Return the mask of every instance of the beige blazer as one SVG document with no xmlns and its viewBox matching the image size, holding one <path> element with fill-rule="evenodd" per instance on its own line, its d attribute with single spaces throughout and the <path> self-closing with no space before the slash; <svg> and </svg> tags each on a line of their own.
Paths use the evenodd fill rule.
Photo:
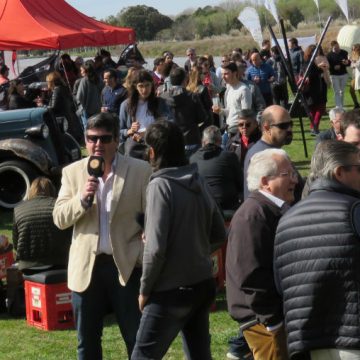
<svg viewBox="0 0 360 360">
<path fill-rule="evenodd" d="M 119 272 L 119 280 L 122 285 L 126 284 L 135 266 L 142 264 L 143 244 L 141 238 L 142 229 L 135 220 L 138 212 L 145 212 L 146 189 L 152 169 L 146 162 L 117 154 L 116 165 L 113 187 L 113 198 L 111 203 L 110 224 L 110 237 L 115 262 Z M 74 225 L 73 234 L 69 257 L 68 272 L 68 288 L 74 291 L 83 292 L 89 286 L 99 241 L 99 217 L 96 197 L 91 208 L 86 210 L 82 207 L 80 197 L 88 177 L 87 169 L 88 157 L 63 168 L 61 189 L 53 211 L 53 218 L 56 225 L 62 230 Z"/>
</svg>

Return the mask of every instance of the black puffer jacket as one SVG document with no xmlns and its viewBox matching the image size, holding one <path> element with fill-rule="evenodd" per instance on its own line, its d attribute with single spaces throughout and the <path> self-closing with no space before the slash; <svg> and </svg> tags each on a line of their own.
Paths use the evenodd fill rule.
<svg viewBox="0 0 360 360">
<path fill-rule="evenodd" d="M 354 224 L 356 208 L 360 207 L 360 193 L 337 182 L 319 178 L 311 186 L 309 196 L 289 210 L 279 222 L 274 249 L 275 278 L 283 297 L 285 318 L 288 335 L 288 347 L 291 356 L 314 349 L 335 348 L 360 349 L 360 238 L 355 229 Z M 359 219 L 359 209 L 355 217 Z"/>
<path fill-rule="evenodd" d="M 14 247 L 17 252 L 17 261 L 19 261 L 19 270 L 35 266 L 56 265 L 67 266 L 68 254 L 71 240 L 72 228 L 65 230 L 59 230 L 53 222 L 52 212 L 55 204 L 55 199 L 50 197 L 38 196 L 19 205 L 14 209 L 13 236 Z"/>
</svg>

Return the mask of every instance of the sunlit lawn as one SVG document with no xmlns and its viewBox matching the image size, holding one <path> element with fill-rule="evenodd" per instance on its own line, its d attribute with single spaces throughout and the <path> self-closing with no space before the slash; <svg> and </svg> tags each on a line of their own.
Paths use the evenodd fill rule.
<svg viewBox="0 0 360 360">
<path fill-rule="evenodd" d="M 7 360 L 45 360 L 60 359 L 67 360 L 76 358 L 76 331 L 56 331 L 48 332 L 29 327 L 24 319 L 9 318 L 6 314 L 0 314 L 0 360 Z M 217 311 L 211 314 L 212 351 L 214 360 L 225 359 L 227 347 L 227 340 L 237 332 L 237 324 L 229 316 L 226 309 L 224 294 L 219 294 L 217 302 Z M 301 173 L 307 175 L 309 168 L 310 158 L 314 148 L 314 138 L 309 135 L 309 120 L 303 118 L 309 157 L 305 159 L 299 124 L 299 120 L 295 119 L 293 143 L 285 148 Z M 126 359 L 126 353 L 124 344 L 119 334 L 118 328 L 109 316 L 106 322 L 103 337 L 104 359 Z M 0 209 L 0 234 L 7 234 L 11 239 L 12 212 Z M 165 359 L 184 359 L 179 337 L 171 347 Z M 330 109 L 334 104 L 332 91 L 329 91 L 327 108 Z M 326 115 L 322 120 L 320 128 L 324 130 L 330 126 Z M 349 109 L 353 107 L 347 88 L 345 105 Z"/>
</svg>

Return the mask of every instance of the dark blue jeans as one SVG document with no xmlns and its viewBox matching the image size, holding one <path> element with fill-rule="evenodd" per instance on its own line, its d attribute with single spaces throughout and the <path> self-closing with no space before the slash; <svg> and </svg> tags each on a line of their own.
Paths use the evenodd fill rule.
<svg viewBox="0 0 360 360">
<path fill-rule="evenodd" d="M 150 297 L 144 309 L 142 316 L 134 350 L 131 359 L 134 360 L 143 360 L 147 359 L 158 360 L 162 359 L 166 353 L 172 342 L 180 331 L 182 336 L 184 350 L 188 359 L 195 360 L 211 360 L 209 325 L 209 309 L 215 297 L 215 280 L 211 278 L 200 283 L 167 291 L 154 293 Z"/>
<path fill-rule="evenodd" d="M 104 316 L 112 310 L 115 314 L 122 335 L 127 347 L 128 357 L 130 358 L 135 342 L 141 315 L 138 305 L 138 298 L 140 282 L 141 269 L 135 269 L 125 287 L 120 285 L 118 275 L 118 271 L 113 261 L 100 264 L 96 262 L 94 267 L 90 286 L 82 293 L 72 292 L 72 303 L 74 311 L 76 327 L 78 335 L 78 360 L 102 360 L 102 355 L 101 340 L 103 328 L 103 322 Z"/>
</svg>

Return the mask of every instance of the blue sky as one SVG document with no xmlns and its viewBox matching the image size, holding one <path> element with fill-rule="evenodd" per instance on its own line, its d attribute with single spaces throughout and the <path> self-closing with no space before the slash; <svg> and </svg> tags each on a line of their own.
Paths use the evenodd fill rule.
<svg viewBox="0 0 360 360">
<path fill-rule="evenodd" d="M 176 15 L 182 12 L 183 10 L 191 8 L 195 9 L 209 5 L 212 6 L 217 5 L 222 1 L 218 0 L 144 0 L 140 2 L 136 2 L 129 0 L 65 0 L 71 5 L 81 12 L 89 16 L 96 17 L 97 19 L 101 19 L 111 15 L 116 15 L 122 8 L 130 6 L 140 5 L 144 5 L 153 7 L 161 13 L 165 15 Z"/>
</svg>

